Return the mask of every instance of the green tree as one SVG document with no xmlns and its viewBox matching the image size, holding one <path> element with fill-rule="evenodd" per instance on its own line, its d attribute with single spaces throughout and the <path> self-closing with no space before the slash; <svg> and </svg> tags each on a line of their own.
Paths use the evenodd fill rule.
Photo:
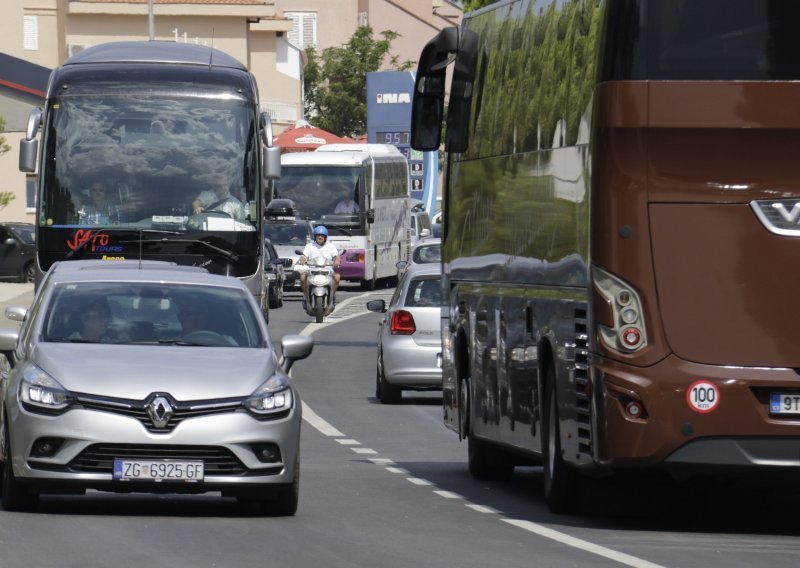
<svg viewBox="0 0 800 568">
<path fill-rule="evenodd" d="M 464 0 L 464 12 L 466 12 L 478 9 L 494 3 L 499 0 Z"/>
<path fill-rule="evenodd" d="M 326 48 L 320 56 L 312 49 L 307 50 L 308 62 L 304 71 L 305 102 L 304 107 L 307 118 L 314 125 L 340 136 L 356 137 L 366 132 L 366 73 L 379 70 L 387 55 L 391 69 L 401 71 L 413 68 L 415 62 L 407 61 L 400 63 L 397 56 L 389 55 L 391 42 L 399 36 L 396 32 L 388 30 L 381 32 L 382 40 L 373 39 L 372 27 L 362 26 L 357 29 L 346 45 L 336 48 Z"/>
</svg>

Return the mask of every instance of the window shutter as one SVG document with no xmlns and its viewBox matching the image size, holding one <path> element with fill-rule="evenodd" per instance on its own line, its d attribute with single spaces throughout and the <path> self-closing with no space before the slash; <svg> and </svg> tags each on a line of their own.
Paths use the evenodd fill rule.
<svg viewBox="0 0 800 568">
<path fill-rule="evenodd" d="M 288 34 L 289 41 L 295 46 L 301 49 L 305 49 L 307 47 L 316 45 L 316 13 L 306 12 L 285 12 L 284 17 L 291 20 L 293 24 L 292 30 Z"/>
<path fill-rule="evenodd" d="M 23 16 L 23 46 L 24 50 L 38 50 L 38 16 Z"/>
<path fill-rule="evenodd" d="M 303 24 L 302 28 L 303 32 L 303 43 L 302 47 L 305 48 L 311 46 L 316 46 L 316 13 L 307 13 L 303 19 Z"/>
</svg>

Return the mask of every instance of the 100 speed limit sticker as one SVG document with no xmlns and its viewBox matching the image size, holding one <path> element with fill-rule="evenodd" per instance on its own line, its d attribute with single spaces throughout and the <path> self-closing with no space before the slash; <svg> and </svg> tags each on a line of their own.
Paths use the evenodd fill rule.
<svg viewBox="0 0 800 568">
<path fill-rule="evenodd" d="M 718 407 L 720 400 L 720 392 L 718 387 L 712 382 L 705 380 L 697 380 L 688 389 L 686 393 L 686 400 L 691 409 L 699 413 L 709 413 L 713 411 Z"/>
</svg>

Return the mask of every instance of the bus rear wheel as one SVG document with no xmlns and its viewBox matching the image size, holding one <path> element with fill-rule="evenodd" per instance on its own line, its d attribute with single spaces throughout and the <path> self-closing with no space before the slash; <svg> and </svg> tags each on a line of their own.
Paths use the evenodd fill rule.
<svg viewBox="0 0 800 568">
<path fill-rule="evenodd" d="M 555 373 L 551 365 L 547 372 L 545 391 L 545 409 L 543 423 L 543 470 L 544 492 L 545 501 L 553 513 L 562 514 L 576 513 L 580 511 L 581 503 L 581 483 L 580 474 L 565 463 L 562 457 L 562 452 L 555 380 Z"/>
</svg>

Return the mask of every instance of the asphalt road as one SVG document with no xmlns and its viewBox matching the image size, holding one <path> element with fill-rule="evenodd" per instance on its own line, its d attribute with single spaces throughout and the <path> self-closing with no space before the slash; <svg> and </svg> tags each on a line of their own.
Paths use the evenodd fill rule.
<svg viewBox="0 0 800 568">
<path fill-rule="evenodd" d="M 115 495 L 93 492 L 84 497 L 44 497 L 38 513 L 0 513 L 0 568 L 40 566 L 189 567 L 437 567 L 563 567 L 567 566 L 708 567 L 795 566 L 800 555 L 800 533 L 794 513 L 800 505 L 799 493 L 790 486 L 739 484 L 668 483 L 656 478 L 626 483 L 586 482 L 593 495 L 581 516 L 552 516 L 543 501 L 540 468 L 519 468 L 511 481 L 498 484 L 471 480 L 466 468 L 466 445 L 442 425 L 440 393 L 405 393 L 402 405 L 381 405 L 374 397 L 377 315 L 365 311 L 366 298 L 388 297 L 391 289 L 365 293 L 345 287 L 340 294 L 338 311 L 324 324 L 313 324 L 300 308 L 299 297 L 288 296 L 283 308 L 271 312 L 272 337 L 301 332 L 315 336 L 314 355 L 297 363 L 291 373 L 304 402 L 300 509 L 293 518 L 261 518 L 255 511 L 218 495 L 194 496 Z M 0 305 L 23 304 L 32 297 L 24 285 L 0 284 Z"/>
</svg>

